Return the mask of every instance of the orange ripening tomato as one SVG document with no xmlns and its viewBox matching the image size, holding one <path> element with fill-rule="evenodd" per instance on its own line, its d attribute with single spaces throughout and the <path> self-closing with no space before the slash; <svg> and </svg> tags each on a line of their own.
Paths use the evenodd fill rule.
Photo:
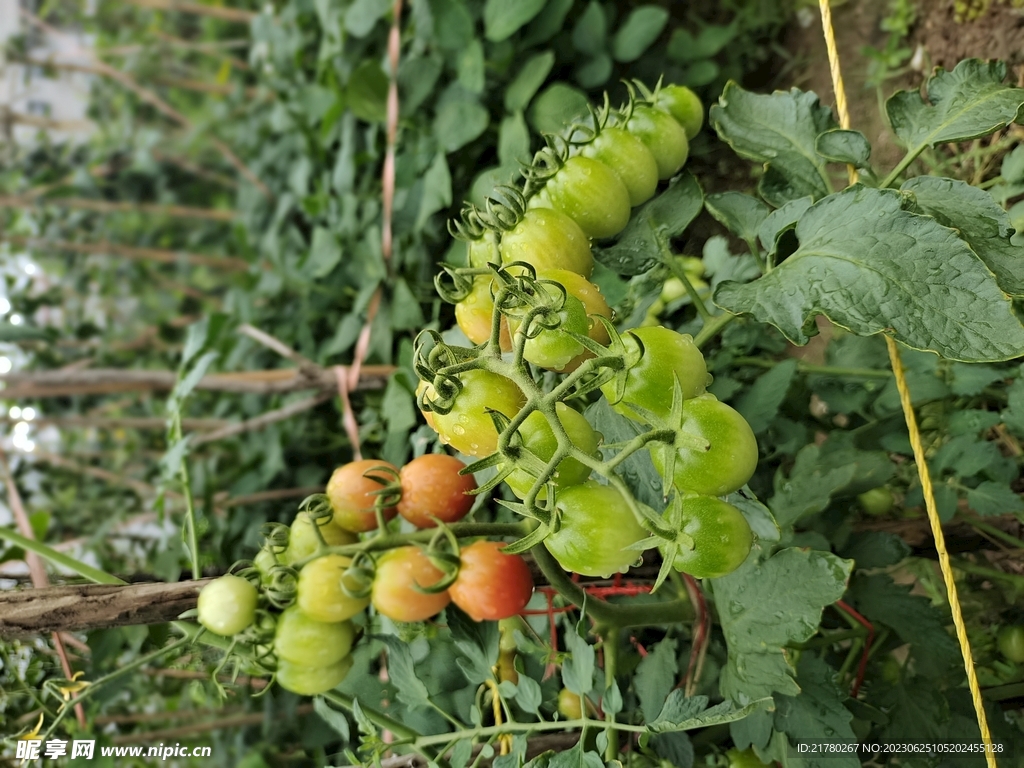
<svg viewBox="0 0 1024 768">
<path fill-rule="evenodd" d="M 466 465 L 457 458 L 444 454 L 425 454 L 414 459 L 402 468 L 399 474 L 402 496 L 397 506 L 399 514 L 418 528 L 432 528 L 437 526 L 436 518 L 446 523 L 456 522 L 464 517 L 473 505 L 474 497 L 467 494 L 477 488 L 473 474 L 463 475 L 458 474 Z"/>
<path fill-rule="evenodd" d="M 445 608 L 451 600 L 448 590 L 431 594 L 419 590 L 435 585 L 444 575 L 419 548 L 412 546 L 406 546 L 390 550 L 379 558 L 371 591 L 371 602 L 375 609 L 381 614 L 396 621 L 409 622 L 423 621 L 435 615 Z"/>
<path fill-rule="evenodd" d="M 505 619 L 519 614 L 527 604 L 533 592 L 534 586 L 531 572 L 525 560 L 517 554 L 506 555 L 501 551 L 505 544 L 494 541 L 478 541 L 462 549 L 460 555 L 461 565 L 457 578 L 449 588 L 452 601 L 476 621 Z"/>
<path fill-rule="evenodd" d="M 327 484 L 326 492 L 334 513 L 333 523 L 346 530 L 354 532 L 364 532 L 377 528 L 377 520 L 374 508 L 377 497 L 374 493 L 395 482 L 398 472 L 398 468 L 387 462 L 375 459 L 366 459 L 348 463 L 336 469 Z M 397 509 L 391 506 L 383 509 L 384 520 L 389 520 L 397 516 Z"/>
</svg>

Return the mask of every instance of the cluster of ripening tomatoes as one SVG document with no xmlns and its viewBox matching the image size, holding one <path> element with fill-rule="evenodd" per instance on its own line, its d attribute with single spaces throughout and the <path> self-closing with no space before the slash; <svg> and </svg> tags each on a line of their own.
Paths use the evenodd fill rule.
<svg viewBox="0 0 1024 768">
<path fill-rule="evenodd" d="M 415 545 L 386 548 L 370 569 L 352 558 L 335 553 L 318 554 L 323 546 L 336 547 L 359 544 L 359 536 L 400 515 L 421 530 L 461 520 L 473 505 L 474 476 L 458 474 L 466 466 L 455 457 L 428 453 L 411 461 L 400 469 L 382 460 L 354 461 L 335 469 L 323 496 L 310 497 L 289 528 L 287 547 L 266 546 L 260 551 L 249 574 L 267 588 L 274 582 L 276 572 L 296 577 L 293 602 L 276 617 L 272 642 L 277 682 L 289 691 L 310 695 L 332 689 L 345 677 L 351 665 L 350 652 L 358 633 L 352 619 L 371 605 L 377 613 L 400 622 L 424 621 L 453 602 L 475 620 L 497 620 L 517 615 L 528 603 L 534 588 L 531 571 L 522 556 L 501 553 L 501 543 L 481 539 L 459 549 L 448 561 L 436 562 Z M 206 585 L 198 596 L 198 620 L 209 631 L 222 636 L 235 636 L 257 623 L 260 592 L 249 579 L 228 574 Z"/>
<path fill-rule="evenodd" d="M 758 445 L 743 416 L 705 391 L 709 380 L 703 356 L 690 337 L 654 324 L 618 334 L 611 325 L 611 309 L 589 278 L 594 266 L 590 240 L 615 236 L 627 225 L 633 207 L 653 197 L 659 182 L 679 172 L 704 118 L 699 99 L 685 87 L 660 87 L 618 110 L 594 111 L 590 126 L 575 125 L 538 154 L 522 189 L 502 192 L 504 203 L 467 211 L 458 229 L 468 242 L 469 268 L 457 274 L 456 321 L 476 348 L 452 352 L 455 364 L 432 378 L 419 367 L 418 405 L 443 442 L 465 455 L 484 457 L 501 452 L 500 417 L 516 421 L 516 460 L 505 466 L 502 481 L 529 506 L 542 502 L 555 516 L 542 544 L 568 572 L 603 577 L 629 569 L 644 548 L 656 546 L 677 569 L 701 578 L 725 575 L 747 558 L 752 532 L 741 511 L 719 497 L 740 489 L 755 471 Z M 200 592 L 197 618 L 210 633 L 252 639 L 259 655 L 272 657 L 277 681 L 287 690 L 309 695 L 333 689 L 347 675 L 358 630 L 352 620 L 368 608 L 399 622 L 423 621 L 453 602 L 475 620 L 499 620 L 520 613 L 533 592 L 528 564 L 493 540 L 461 545 L 441 527 L 449 547 L 404 545 L 381 529 L 398 514 L 421 530 L 458 521 L 471 510 L 476 483 L 459 458 L 425 454 L 401 468 L 376 460 L 350 462 L 334 471 L 324 495 L 309 497 L 285 537 L 271 536 L 250 570 L 214 580 Z M 603 439 L 582 414 L 560 400 L 538 410 L 539 392 L 523 365 L 569 374 L 595 355 L 614 361 L 594 384 L 615 410 L 660 435 L 643 446 L 675 499 L 662 516 L 676 538 L 653 537 L 637 517 L 637 503 L 621 483 L 605 484 L 591 478 Z M 497 373 L 503 352 L 512 351 L 518 375 Z M 352 547 L 344 554 L 323 552 L 325 547 Z M 373 531 L 376 537 L 360 542 L 359 534 Z M 574 455 L 565 454 L 565 435 Z"/>
<path fill-rule="evenodd" d="M 458 325 L 476 348 L 454 351 L 450 371 L 425 368 L 417 393 L 419 406 L 443 442 L 464 454 L 483 457 L 499 451 L 499 433 L 492 412 L 514 420 L 528 402 L 527 392 L 494 364 L 468 369 L 463 361 L 513 351 L 530 365 L 562 374 L 573 373 L 598 350 L 620 357 L 622 364 L 599 388 L 615 410 L 651 429 L 670 431 L 676 439 L 649 442 L 647 449 L 658 472 L 677 494 L 677 503 L 665 514 L 679 538 L 658 545 L 678 569 L 698 577 L 717 577 L 736 569 L 749 552 L 753 536 L 744 515 L 734 506 L 716 497 L 739 490 L 751 477 L 757 462 L 757 441 L 742 415 L 707 392 L 708 376 L 704 358 L 690 337 L 652 323 L 620 335 L 610 326 L 611 309 L 590 277 L 594 266 L 590 240 L 615 236 L 628 224 L 631 208 L 653 197 L 659 181 L 675 176 L 688 158 L 688 142 L 702 126 L 703 110 L 698 98 L 686 87 L 670 85 L 632 97 L 623 109 L 594 111 L 589 124 L 570 127 L 535 158 L 521 190 L 499 190 L 483 209 L 467 208 L 456 230 L 468 243 L 468 268 L 456 272 L 455 312 Z M 651 538 L 619 488 L 590 479 L 592 468 L 575 457 L 566 457 L 548 479 L 537 473 L 537 463 L 520 463 L 504 480 L 517 497 L 543 499 L 552 483 L 558 522 L 543 544 L 567 571 L 604 577 L 635 564 L 640 542 Z M 524 449 L 543 463 L 552 462 L 559 444 L 549 416 L 535 409 L 516 427 Z M 555 415 L 576 449 L 596 459 L 601 438 L 580 412 L 559 401 Z M 547 299 L 557 308 L 538 324 L 536 307 Z M 519 297 L 506 300 L 518 282 Z"/>
</svg>

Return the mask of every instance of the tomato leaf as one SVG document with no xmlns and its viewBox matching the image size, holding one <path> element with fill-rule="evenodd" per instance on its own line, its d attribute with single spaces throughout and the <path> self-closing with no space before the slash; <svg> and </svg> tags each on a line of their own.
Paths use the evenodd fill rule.
<svg viewBox="0 0 1024 768">
<path fill-rule="evenodd" d="M 516 2 L 508 2 L 508 0 L 487 0 L 484 10 L 485 37 L 492 42 L 499 42 L 508 38 L 538 14 L 545 5 L 545 0 L 520 0 Z"/>
<path fill-rule="evenodd" d="M 769 710 L 774 708 L 772 697 L 761 697 L 738 708 L 733 701 L 725 701 L 708 708 L 708 697 L 700 695 L 687 698 L 681 689 L 675 689 L 671 693 L 657 718 L 647 725 L 649 733 L 660 733 L 690 730 L 728 723 L 744 718 L 756 711 Z"/>
<path fill-rule="evenodd" d="M 449 605 L 446 609 L 448 624 L 453 640 L 461 653 L 456 662 L 471 684 L 477 685 L 493 678 L 492 669 L 498 660 L 498 623 L 493 621 L 475 622 L 454 605 Z"/>
<path fill-rule="evenodd" d="M 705 199 L 705 206 L 710 214 L 736 236 L 752 244 L 756 240 L 758 231 L 770 211 L 766 205 L 755 197 L 734 191 L 708 195 Z"/>
<path fill-rule="evenodd" d="M 657 40 L 669 19 L 668 9 L 653 5 L 643 5 L 633 9 L 618 29 L 613 40 L 612 50 L 615 60 L 622 62 L 631 62 L 636 60 Z"/>
<path fill-rule="evenodd" d="M 580 635 L 579 626 L 576 631 L 569 631 L 565 633 L 565 642 L 570 655 L 563 663 L 562 674 L 564 684 L 572 692 L 581 696 L 589 694 L 594 685 L 595 649 Z"/>
<path fill-rule="evenodd" d="M 820 658 L 812 654 L 805 654 L 800 659 L 797 678 L 801 691 L 799 696 L 777 695 L 776 700 L 776 711 L 774 717 L 775 730 L 786 733 L 793 742 L 838 742 L 856 745 L 857 739 L 850 725 L 853 715 L 844 704 L 847 695 L 840 691 L 835 682 L 836 672 Z M 855 754 L 836 754 L 817 762 L 808 759 L 807 765 L 822 768 L 858 768 L 860 761 Z"/>
<path fill-rule="evenodd" d="M 782 550 L 762 563 L 751 557 L 733 573 L 710 581 L 729 651 L 728 662 L 720 677 L 720 687 L 723 697 L 736 700 L 742 696 L 761 698 L 774 692 L 795 695 L 801 691 L 793 678 L 794 670 L 785 646 L 806 640 L 816 632 L 824 608 L 843 596 L 853 563 L 824 552 L 791 548 Z M 783 592 L 787 595 L 784 602 L 776 597 Z"/>
<path fill-rule="evenodd" d="M 604 266 L 621 275 L 638 275 L 646 271 L 662 258 L 660 236 L 675 237 L 682 233 L 698 214 L 704 204 L 703 193 L 697 180 L 690 173 L 684 173 L 673 180 L 664 192 L 636 209 L 628 224 L 614 244 L 605 248 L 594 248 L 595 258 Z"/>
<path fill-rule="evenodd" d="M 997 205 L 989 194 L 962 181 L 938 177 L 922 176 L 907 180 L 900 190 L 911 194 L 920 210 L 936 219 L 940 224 L 958 230 L 961 236 L 996 276 L 996 280 L 1002 290 L 1013 296 L 1024 296 L 1024 246 L 1014 245 L 1009 242 L 1013 231 L 1008 214 Z"/>
<path fill-rule="evenodd" d="M 315 713 L 340 736 L 343 741 L 348 742 L 351 737 L 349 724 L 346 716 L 342 713 L 330 707 L 324 698 L 318 696 L 313 698 L 313 705 Z"/>
<path fill-rule="evenodd" d="M 667 637 L 650 648 L 649 646 L 647 655 L 640 660 L 633 681 L 635 691 L 640 703 L 640 708 L 647 720 L 654 718 L 656 713 L 661 711 L 669 694 L 675 686 L 678 663 L 677 654 L 677 642 L 675 638 Z"/>
<path fill-rule="evenodd" d="M 866 168 L 869 163 L 871 147 L 866 137 L 857 130 L 835 129 L 824 132 L 818 135 L 815 141 L 815 148 L 818 154 L 829 161 L 850 164 L 858 168 Z"/>
<path fill-rule="evenodd" d="M 797 370 L 797 360 L 789 359 L 779 363 L 758 378 L 749 389 L 736 400 L 734 406 L 746 419 L 755 435 L 759 435 L 766 431 L 776 417 Z"/>
<path fill-rule="evenodd" d="M 967 59 L 958 63 L 952 71 L 938 70 L 926 83 L 927 102 L 918 90 L 896 92 L 886 103 L 886 112 L 893 130 L 912 155 L 919 153 L 924 147 L 941 143 L 962 141 L 988 135 L 1017 120 L 1024 105 L 1024 89 L 1011 87 L 1003 83 L 1007 70 L 1005 62 Z"/>
<path fill-rule="evenodd" d="M 807 343 L 815 314 L 824 314 L 835 323 L 863 336 L 886 332 L 913 349 L 929 350 L 951 359 L 966 361 L 1004 360 L 1024 354 L 1024 328 L 1013 314 L 1012 306 L 985 265 L 955 231 L 939 225 L 934 219 L 902 211 L 899 192 L 854 186 L 814 204 L 799 220 L 795 232 L 800 246 L 787 260 L 763 277 L 749 284 L 723 283 L 715 292 L 714 301 L 729 312 L 753 314 L 758 320 L 777 326 L 794 344 Z"/>
<path fill-rule="evenodd" d="M 850 585 L 850 599 L 857 610 L 876 625 L 883 624 L 893 629 L 903 643 L 910 643 L 918 674 L 943 678 L 963 675 L 963 668 L 957 643 L 946 630 L 948 617 L 945 611 L 932 605 L 928 598 L 910 594 L 911 585 L 895 584 L 887 574 L 858 575 Z M 949 679 L 950 684 L 956 684 L 959 679 Z"/>
<path fill-rule="evenodd" d="M 993 481 L 986 481 L 967 492 L 967 502 L 970 508 L 979 515 L 996 515 L 1024 511 L 1024 500 L 1006 484 Z"/>
<path fill-rule="evenodd" d="M 516 77 L 509 85 L 505 92 L 504 101 L 506 110 L 511 113 L 526 109 L 530 102 L 549 74 L 555 62 L 555 54 L 550 50 L 535 55 L 528 59 Z"/>
<path fill-rule="evenodd" d="M 396 687 L 398 691 L 398 698 L 412 709 L 429 706 L 429 693 L 426 687 L 417 674 L 414 665 L 413 659 L 408 645 L 395 636 L 387 635 L 373 635 L 372 637 L 385 643 L 388 648 L 388 658 L 387 667 L 389 679 Z"/>
<path fill-rule="evenodd" d="M 831 190 L 825 159 L 816 150 L 817 137 L 824 132 L 838 128 L 830 109 L 822 105 L 815 94 L 794 89 L 788 92 L 778 91 L 770 95 L 755 94 L 745 90 L 734 82 L 729 81 L 718 102 L 709 110 L 709 122 L 720 136 L 739 156 L 765 164 L 765 173 L 759 185 L 759 191 L 768 202 L 776 206 L 806 196 L 818 199 L 828 194 Z"/>
</svg>

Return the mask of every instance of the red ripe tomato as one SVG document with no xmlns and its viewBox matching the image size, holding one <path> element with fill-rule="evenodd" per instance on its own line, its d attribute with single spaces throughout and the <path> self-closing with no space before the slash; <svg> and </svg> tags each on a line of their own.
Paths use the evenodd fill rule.
<svg viewBox="0 0 1024 768">
<path fill-rule="evenodd" d="M 503 543 L 491 541 L 478 541 L 462 549 L 460 554 L 461 564 L 457 578 L 449 588 L 452 601 L 476 621 L 504 619 L 517 615 L 527 604 L 533 592 L 533 579 L 526 561 L 517 554 L 507 555 L 502 552 Z"/>
<path fill-rule="evenodd" d="M 333 523 L 346 530 L 356 532 L 363 532 L 375 529 L 378 526 L 374 508 L 377 497 L 373 493 L 380 490 L 386 485 L 393 483 L 398 473 L 398 468 L 387 462 L 375 459 L 367 459 L 349 463 L 337 468 L 332 475 L 326 487 L 326 492 L 334 512 Z M 389 520 L 397 515 L 397 510 L 394 506 L 383 508 L 384 519 Z"/>
<path fill-rule="evenodd" d="M 466 494 L 476 489 L 477 485 L 472 474 L 464 475 L 458 473 L 467 466 L 457 458 L 444 454 L 426 454 L 412 460 L 400 470 L 402 497 L 397 507 L 399 514 L 418 528 L 432 528 L 437 526 L 436 518 L 446 523 L 456 522 L 464 517 L 473 505 L 474 497 Z"/>
<path fill-rule="evenodd" d="M 375 609 L 381 614 L 396 621 L 409 622 L 423 621 L 439 613 L 451 600 L 448 590 L 432 594 L 421 592 L 417 588 L 430 588 L 442 578 L 443 573 L 433 565 L 427 556 L 415 546 L 406 546 L 390 550 L 379 558 L 371 591 L 371 601 Z"/>
</svg>

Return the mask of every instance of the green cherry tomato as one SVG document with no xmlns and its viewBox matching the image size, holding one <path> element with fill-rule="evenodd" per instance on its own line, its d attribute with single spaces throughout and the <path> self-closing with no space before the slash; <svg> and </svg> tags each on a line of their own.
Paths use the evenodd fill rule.
<svg viewBox="0 0 1024 768">
<path fill-rule="evenodd" d="M 594 261 L 587 235 L 571 217 L 550 207 L 530 208 L 514 228 L 502 234 L 499 247 L 502 263 L 524 262 L 532 266 L 537 272 L 553 269 L 565 269 L 589 278 L 593 270 Z"/>
<path fill-rule="evenodd" d="M 435 585 L 444 575 L 416 546 L 405 546 L 389 550 L 378 559 L 371 597 L 374 608 L 381 614 L 396 621 L 407 622 L 423 621 L 435 615 L 445 608 L 451 600 L 448 590 L 437 593 L 426 593 L 419 590 Z"/>
<path fill-rule="evenodd" d="M 447 523 L 457 522 L 467 515 L 473 505 L 475 497 L 468 494 L 476 489 L 477 485 L 472 474 L 458 474 L 467 466 L 457 458 L 444 454 L 424 454 L 414 459 L 401 468 L 400 475 L 402 497 L 398 505 L 399 514 L 418 528 L 437 528 L 437 520 Z"/>
<path fill-rule="evenodd" d="M 433 413 L 434 426 L 444 443 L 449 444 L 461 453 L 476 456 L 484 456 L 493 453 L 497 447 L 498 435 L 487 409 L 496 410 L 511 418 L 518 412 L 525 402 L 525 397 L 519 387 L 507 378 L 487 371 L 471 370 L 459 375 L 463 387 L 457 396 L 451 411 L 447 414 Z"/>
<path fill-rule="evenodd" d="M 763 763 L 757 756 L 751 747 L 742 751 L 735 748 L 726 751 L 726 756 L 729 761 L 729 768 L 769 768 L 770 764 Z"/>
<path fill-rule="evenodd" d="M 881 516 L 886 514 L 891 511 L 894 502 L 894 498 L 891 490 L 884 486 L 880 486 L 861 493 L 857 497 L 858 502 L 865 513 L 871 516 Z"/>
<path fill-rule="evenodd" d="M 682 334 L 660 326 L 634 329 L 621 336 L 628 352 L 637 357 L 642 347 L 644 354 L 627 370 L 621 398 L 617 397 L 620 384 L 614 379 L 600 387 L 617 412 L 635 420 L 642 420 L 639 414 L 629 407 L 628 403 L 634 403 L 663 419 L 670 416 L 673 398 L 674 382 L 678 380 L 684 399 L 692 398 L 704 392 L 707 384 L 707 371 L 703 356 L 694 344 L 691 336 Z"/>
<path fill-rule="evenodd" d="M 670 114 L 656 107 L 639 104 L 634 107 L 632 114 L 625 125 L 626 130 L 640 138 L 652 153 L 657 163 L 659 179 L 667 179 L 676 174 L 684 165 L 688 157 L 689 147 L 685 130 Z"/>
<path fill-rule="evenodd" d="M 544 462 L 550 461 L 557 448 L 557 439 L 545 415 L 538 411 L 533 411 L 523 422 L 518 431 L 525 447 Z M 594 430 L 583 415 L 563 403 L 556 403 L 556 414 L 573 445 L 588 454 L 597 456 L 602 435 Z M 552 480 L 559 488 L 580 484 L 588 478 L 591 472 L 590 468 L 573 458 L 565 458 L 558 465 Z M 535 480 L 535 476 L 524 469 L 516 469 L 504 480 L 518 498 L 525 498 Z M 546 498 L 546 490 L 542 489 L 538 498 Z"/>
<path fill-rule="evenodd" d="M 1006 659 L 1015 663 L 1024 663 L 1024 626 L 1018 625 L 1008 625 L 1001 628 L 998 635 L 997 640 L 998 647 L 1000 652 Z"/>
<path fill-rule="evenodd" d="M 657 93 L 655 99 L 656 106 L 668 112 L 683 128 L 688 140 L 692 140 L 700 130 L 703 124 L 704 116 L 703 106 L 698 96 L 691 90 L 685 86 L 669 85 L 661 88 Z"/>
<path fill-rule="evenodd" d="M 285 564 L 292 564 L 302 561 L 315 554 L 320 546 L 320 541 L 309 517 L 305 512 L 298 512 L 290 528 L 288 548 L 280 555 L 280 561 Z M 320 532 L 328 546 L 342 546 L 357 543 L 359 539 L 357 534 L 333 524 L 334 520 L 330 522 L 320 522 Z"/>
<path fill-rule="evenodd" d="M 280 561 L 270 549 L 264 548 L 258 552 L 253 561 L 260 574 L 261 582 L 269 580 L 273 567 L 279 563 Z"/>
<path fill-rule="evenodd" d="M 279 660 L 276 675 L 276 680 L 284 689 L 296 694 L 311 696 L 327 692 L 333 689 L 343 681 L 351 669 L 353 662 L 352 656 L 347 656 L 333 664 L 321 667 L 309 666 L 285 660 Z"/>
<path fill-rule="evenodd" d="M 583 714 L 583 709 L 582 700 L 579 695 L 574 693 L 567 688 L 564 687 L 559 691 L 557 708 L 559 713 L 568 720 L 576 720 L 581 718 Z"/>
<path fill-rule="evenodd" d="M 491 279 L 482 275 L 474 278 L 473 288 L 464 299 L 455 304 L 455 315 L 458 326 L 473 344 L 481 344 L 487 342 L 491 336 L 494 302 L 491 292 Z M 506 318 L 501 318 L 499 341 L 502 351 L 510 351 L 512 347 Z"/>
<path fill-rule="evenodd" d="M 552 208 L 565 214 L 574 220 L 588 237 L 595 238 L 611 237 L 621 232 L 629 221 L 631 207 L 629 193 L 619 176 L 606 165 L 598 160 L 578 155 L 569 158 L 555 174 L 549 178 L 540 192 L 532 197 L 529 203 L 530 208 Z"/>
<path fill-rule="evenodd" d="M 592 142 L 579 146 L 578 153 L 583 156 L 596 159 L 608 166 L 622 181 L 628 192 L 631 206 L 637 206 L 653 197 L 658 183 L 658 167 L 654 156 L 641 139 L 621 128 L 607 125 Z"/>
<path fill-rule="evenodd" d="M 325 667 L 335 663 L 349 654 L 355 638 L 355 631 L 351 622 L 322 622 L 314 619 L 305 614 L 298 605 L 292 605 L 279 615 L 274 641 L 274 649 L 278 658 L 304 665 Z"/>
<path fill-rule="evenodd" d="M 583 575 L 607 578 L 616 572 L 625 572 L 640 559 L 640 552 L 624 548 L 648 537 L 647 531 L 641 527 L 622 494 L 614 488 L 592 481 L 562 489 L 556 495 L 556 507 L 561 513 L 559 530 L 548 536 L 542 543 L 565 570 Z"/>
<path fill-rule="evenodd" d="M 742 415 L 710 394 L 684 401 L 682 422 L 674 447 L 662 444 L 652 448 L 651 455 L 655 468 L 664 477 L 668 451 L 676 450 L 673 481 L 677 489 L 707 496 L 721 496 L 738 490 L 749 480 L 756 468 L 758 457 L 757 443 L 751 428 Z"/>
<path fill-rule="evenodd" d="M 531 324 L 531 333 L 536 334 L 524 340 L 523 355 L 525 360 L 547 370 L 562 371 L 575 359 L 583 353 L 584 349 L 581 343 L 573 338 L 570 334 L 588 335 L 590 327 L 590 321 L 587 316 L 587 311 L 581 301 L 566 292 L 561 309 L 557 311 L 558 327 L 545 329 L 540 326 L 538 316 Z M 519 343 L 521 335 L 527 332 L 520 317 L 509 319 L 509 326 L 512 331 L 514 343 Z M 554 301 L 560 292 L 559 287 L 544 281 L 538 283 L 539 289 L 545 291 Z"/>
<path fill-rule="evenodd" d="M 352 596 L 345 591 L 354 592 L 361 586 L 353 576 L 345 576 L 345 571 L 351 564 L 351 559 L 340 555 L 328 554 L 306 564 L 300 571 L 297 586 L 296 604 L 306 616 L 317 621 L 327 623 L 344 621 L 358 614 L 369 605 L 369 598 L 360 598 Z"/>
<path fill-rule="evenodd" d="M 468 261 L 469 267 L 482 268 L 491 263 L 500 264 L 500 256 L 497 245 L 497 234 L 491 231 L 486 231 L 478 238 L 467 242 Z"/>
<path fill-rule="evenodd" d="M 742 513 L 734 506 L 717 498 L 706 496 L 693 496 L 683 499 L 683 521 L 682 532 L 692 537 L 694 544 L 693 549 L 683 548 L 675 555 L 673 564 L 676 569 L 698 578 L 715 578 L 728 574 L 741 565 L 749 553 L 752 542 L 751 528 Z"/>
<path fill-rule="evenodd" d="M 237 634 L 251 625 L 254 619 L 258 596 L 256 588 L 244 578 L 230 574 L 218 578 L 208 583 L 201 589 L 197 603 L 198 621 L 209 631 L 220 636 L 229 636 Z"/>
<path fill-rule="evenodd" d="M 461 563 L 457 577 L 448 590 L 452 601 L 475 621 L 496 620 L 506 619 L 519 614 L 530 600 L 534 587 L 531 571 L 525 560 L 517 554 L 505 554 L 501 551 L 505 544 L 494 541 L 478 541 L 462 549 L 459 556 Z"/>
</svg>

